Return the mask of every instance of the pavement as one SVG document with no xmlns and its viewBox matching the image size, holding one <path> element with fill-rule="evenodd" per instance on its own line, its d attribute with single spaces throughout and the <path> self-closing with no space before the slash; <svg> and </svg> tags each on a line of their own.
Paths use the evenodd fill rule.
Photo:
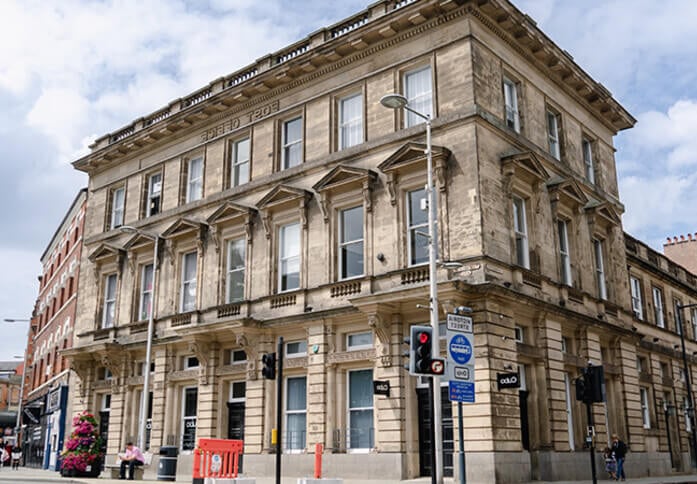
<svg viewBox="0 0 697 484">
<path fill-rule="evenodd" d="M 5 468 L 0 469 L 0 484 L 10 483 L 15 484 L 55 483 L 70 484 L 124 484 L 124 481 L 104 477 L 94 478 L 62 478 L 59 473 L 53 471 L 21 467 L 18 471 Z M 626 482 L 634 484 L 697 484 L 697 474 L 685 474 L 660 477 L 628 478 Z M 369 480 L 347 479 L 342 482 L 346 484 L 431 484 L 429 477 L 402 481 L 394 480 Z M 535 481 L 528 484 L 592 484 L 592 480 L 583 480 L 581 481 L 555 481 L 551 482 Z M 276 480 L 272 477 L 256 478 L 256 484 L 274 484 Z M 284 477 L 281 484 L 297 484 L 297 477 Z M 192 483 L 191 476 L 178 476 L 177 482 Z M 450 478 L 444 479 L 445 484 L 459 484 L 459 482 Z M 147 475 L 145 480 L 140 482 L 161 482 Z M 610 484 L 616 481 L 600 479 L 597 484 Z M 489 483 L 473 483 L 468 484 L 491 484 Z"/>
</svg>

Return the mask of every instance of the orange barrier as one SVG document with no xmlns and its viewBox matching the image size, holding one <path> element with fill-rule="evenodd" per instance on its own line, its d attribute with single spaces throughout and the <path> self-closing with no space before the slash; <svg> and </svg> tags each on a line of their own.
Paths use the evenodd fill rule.
<svg viewBox="0 0 697 484">
<path fill-rule="evenodd" d="M 323 443 L 317 443 L 315 449 L 315 458 L 314 479 L 321 479 L 322 469 L 322 465 Z"/>
<path fill-rule="evenodd" d="M 211 439 L 199 439 L 198 444 L 194 452 L 193 475 L 192 475 L 194 482 L 201 482 L 206 478 L 237 478 L 239 470 L 239 461 L 244 449 L 243 440 Z"/>
</svg>

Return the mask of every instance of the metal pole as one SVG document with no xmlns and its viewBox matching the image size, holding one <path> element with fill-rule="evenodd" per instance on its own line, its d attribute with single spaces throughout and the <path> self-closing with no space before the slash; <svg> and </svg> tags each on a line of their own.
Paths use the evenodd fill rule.
<svg viewBox="0 0 697 484">
<path fill-rule="evenodd" d="M 684 308 L 696 306 L 696 304 L 690 304 L 688 305 L 677 305 L 676 318 L 680 331 L 683 366 L 686 380 L 686 387 L 688 398 L 688 417 L 690 420 L 691 425 L 690 440 L 692 448 L 691 463 L 693 467 L 697 467 L 697 440 L 695 422 L 695 410 L 691 384 L 691 372 L 687 362 L 685 343 L 684 330 L 682 322 L 682 311 Z"/>
<path fill-rule="evenodd" d="M 595 460 L 595 455 L 594 436 L 590 434 L 590 455 L 592 476 L 592 480 L 593 484 L 597 484 L 597 480 Z M 587 414 L 589 428 L 594 426 L 592 410 L 592 404 L 588 402 L 586 404 L 587 410 Z"/>
<path fill-rule="evenodd" d="M 436 472 L 436 461 L 435 454 L 436 456 L 435 448 L 435 427 L 433 424 L 434 420 L 433 391 L 434 387 L 433 382 L 433 378 L 429 378 L 429 400 L 430 404 L 431 412 L 430 418 L 432 423 L 430 431 L 430 451 L 431 483 L 436 484 L 437 477 Z"/>
<path fill-rule="evenodd" d="M 459 480 L 461 484 L 466 484 L 466 468 L 464 446 L 463 414 L 463 406 L 462 402 L 458 402 L 458 427 L 459 449 L 458 455 L 459 467 L 459 473 L 460 477 Z"/>
<path fill-rule="evenodd" d="M 281 484 L 281 467 L 282 445 L 282 431 L 283 409 L 283 397 L 282 393 L 283 387 L 283 362 L 284 358 L 283 337 L 279 337 L 278 343 L 277 356 L 278 371 L 277 374 L 277 407 L 276 411 L 277 415 L 277 431 L 276 454 L 276 484 Z"/>
<path fill-rule="evenodd" d="M 147 334 L 146 351 L 146 356 L 144 372 L 144 379 L 142 396 L 140 414 L 138 438 L 138 447 L 145 452 L 145 439 L 147 415 L 149 399 L 149 390 L 152 344 L 154 329 L 154 309 L 156 298 L 156 275 L 157 271 L 159 236 L 154 236 L 154 243 L 153 258 L 152 287 Z"/>
<path fill-rule="evenodd" d="M 23 408 L 23 403 L 25 383 L 27 374 L 27 359 L 28 351 L 29 339 L 31 335 L 31 322 L 29 322 L 29 327 L 27 333 L 27 342 L 25 347 L 23 363 L 22 378 L 20 386 L 20 391 L 17 414 L 15 434 L 15 438 L 16 440 L 15 445 L 20 445 L 21 435 L 22 437 L 21 428 L 21 419 Z"/>
<path fill-rule="evenodd" d="M 437 359 L 440 355 L 439 332 L 439 314 L 437 290 L 437 265 L 436 267 L 438 248 L 437 213 L 437 204 L 436 191 L 434 186 L 432 159 L 431 124 L 431 115 L 426 116 L 427 183 L 429 236 L 429 278 L 430 300 L 430 320 L 433 331 L 435 342 L 432 346 L 432 357 Z M 437 484 L 443 484 L 442 434 L 441 395 L 440 380 L 439 376 L 433 375 L 433 419 L 435 448 L 436 480 Z"/>
</svg>

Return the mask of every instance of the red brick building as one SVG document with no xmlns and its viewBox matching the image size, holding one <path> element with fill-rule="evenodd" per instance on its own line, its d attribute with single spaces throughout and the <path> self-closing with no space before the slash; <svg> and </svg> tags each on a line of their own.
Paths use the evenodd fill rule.
<svg viewBox="0 0 697 484">
<path fill-rule="evenodd" d="M 694 274 L 697 274 L 697 233 L 693 234 L 682 235 L 671 238 L 669 236 L 663 246 L 665 256 L 672 260 L 677 264 L 681 265 Z"/>
<path fill-rule="evenodd" d="M 69 365 L 60 352 L 72 347 L 83 230 L 87 191 L 83 188 L 77 195 L 41 257 L 42 273 L 39 277 L 39 293 L 34 312 L 28 344 L 27 365 L 29 372 L 25 381 L 23 421 L 23 442 L 27 464 L 32 466 L 55 469 L 59 453 L 62 449 L 69 406 L 68 401 Z"/>
</svg>

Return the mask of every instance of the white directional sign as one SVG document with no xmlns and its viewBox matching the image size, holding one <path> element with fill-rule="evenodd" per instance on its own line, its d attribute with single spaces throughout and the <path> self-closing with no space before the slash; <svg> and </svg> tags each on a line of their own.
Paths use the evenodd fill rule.
<svg viewBox="0 0 697 484">
<path fill-rule="evenodd" d="M 447 356 L 446 375 L 449 381 L 449 399 L 453 401 L 473 403 L 475 398 L 474 378 L 475 374 L 474 367 L 475 363 L 473 329 L 473 322 L 471 317 L 454 314 L 447 314 Z"/>
</svg>

